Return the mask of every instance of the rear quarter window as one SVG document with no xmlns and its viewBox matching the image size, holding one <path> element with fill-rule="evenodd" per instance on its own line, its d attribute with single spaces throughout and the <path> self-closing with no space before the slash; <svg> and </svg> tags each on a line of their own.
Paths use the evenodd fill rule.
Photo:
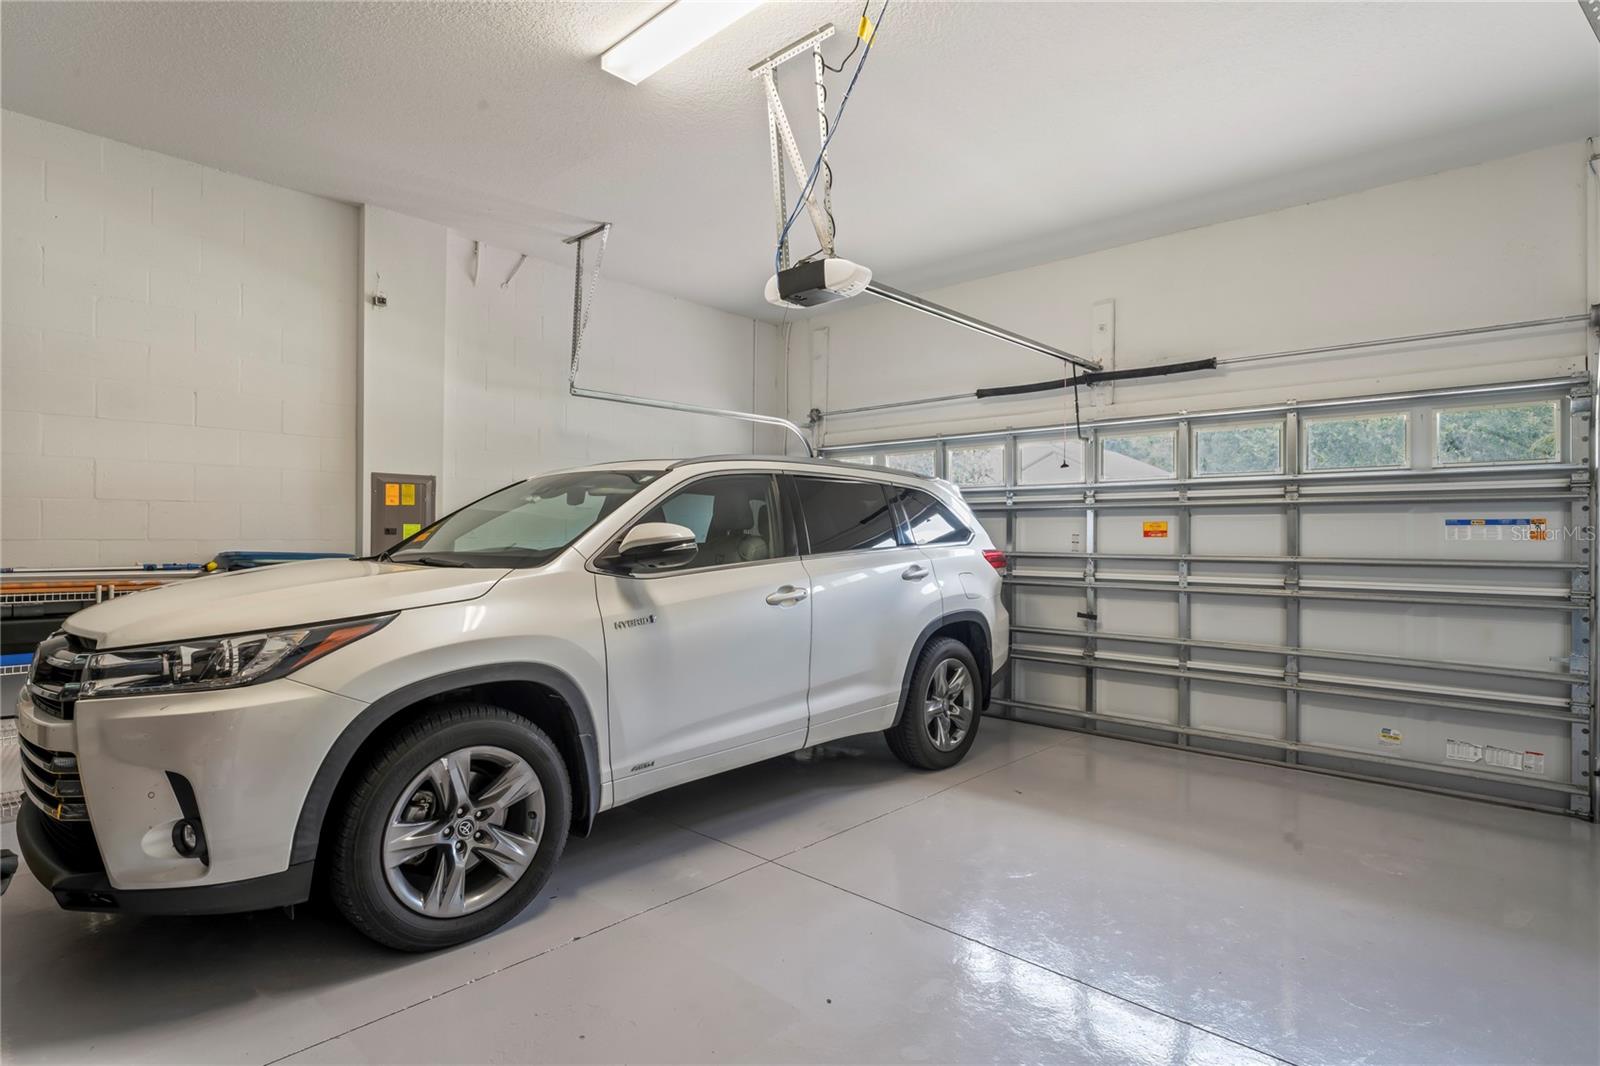
<svg viewBox="0 0 1600 1066">
<path fill-rule="evenodd" d="M 813 554 L 897 547 L 896 525 L 884 485 L 869 481 L 796 477 L 795 482 Z"/>
<path fill-rule="evenodd" d="M 966 543 L 972 536 L 971 530 L 950 508 L 931 494 L 920 490 L 906 488 L 898 491 L 898 500 L 914 544 L 922 546 Z"/>
</svg>

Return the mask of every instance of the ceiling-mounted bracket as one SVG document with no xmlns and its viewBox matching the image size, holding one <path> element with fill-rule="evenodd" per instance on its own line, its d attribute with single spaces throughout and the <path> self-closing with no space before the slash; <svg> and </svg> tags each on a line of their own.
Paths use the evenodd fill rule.
<svg viewBox="0 0 1600 1066">
<path fill-rule="evenodd" d="M 789 244 L 785 231 L 788 215 L 784 169 L 785 156 L 804 190 L 808 172 L 796 141 L 775 82 L 775 71 L 784 63 L 810 51 L 812 56 L 821 150 L 820 203 L 815 187 L 805 191 L 805 205 L 823 254 L 829 257 L 834 255 L 834 235 L 831 217 L 831 172 L 827 161 L 828 121 L 825 108 L 824 63 L 820 45 L 836 33 L 833 24 L 826 24 L 783 47 L 750 67 L 752 76 L 763 81 L 768 113 L 769 140 L 780 270 L 791 264 Z"/>
</svg>

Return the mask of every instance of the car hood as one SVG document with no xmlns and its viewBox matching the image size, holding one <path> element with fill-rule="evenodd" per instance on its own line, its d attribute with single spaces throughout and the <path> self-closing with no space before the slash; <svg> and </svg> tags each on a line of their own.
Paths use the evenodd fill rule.
<svg viewBox="0 0 1600 1066">
<path fill-rule="evenodd" d="M 443 568 L 353 559 L 325 559 L 189 578 L 172 584 L 115 598 L 85 609 L 67 619 L 66 631 L 93 640 L 99 648 L 114 648 L 300 626 L 473 599 L 486 593 L 508 569 Z"/>
</svg>

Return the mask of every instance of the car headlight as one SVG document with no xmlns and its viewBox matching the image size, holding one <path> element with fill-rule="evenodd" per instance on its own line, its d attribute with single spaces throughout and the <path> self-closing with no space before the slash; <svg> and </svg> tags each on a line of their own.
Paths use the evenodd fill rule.
<svg viewBox="0 0 1600 1066">
<path fill-rule="evenodd" d="M 240 635 L 192 640 L 154 646 L 90 653 L 84 674 L 79 697 L 127 695 L 233 687 L 274 679 L 288 674 L 333 651 L 382 628 L 396 616 L 392 614 L 380 617 Z"/>
</svg>

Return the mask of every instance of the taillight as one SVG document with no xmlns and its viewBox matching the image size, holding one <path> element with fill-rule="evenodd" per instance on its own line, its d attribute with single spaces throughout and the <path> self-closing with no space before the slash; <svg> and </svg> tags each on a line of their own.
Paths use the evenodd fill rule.
<svg viewBox="0 0 1600 1066">
<path fill-rule="evenodd" d="M 1002 550 L 992 548 L 983 550 L 983 555 L 985 559 L 992 567 L 998 571 L 1004 571 L 1009 563 L 1006 555 Z"/>
</svg>

